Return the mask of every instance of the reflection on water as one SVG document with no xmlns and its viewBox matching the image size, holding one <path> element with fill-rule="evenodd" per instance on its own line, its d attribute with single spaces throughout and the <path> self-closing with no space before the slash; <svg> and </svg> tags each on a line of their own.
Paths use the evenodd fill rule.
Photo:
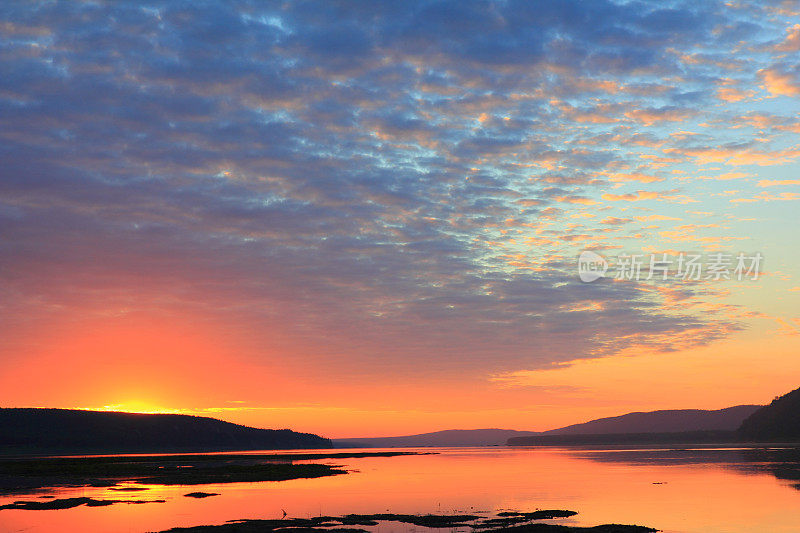
<svg viewBox="0 0 800 533">
<path fill-rule="evenodd" d="M 623 463 L 631 465 L 694 465 L 707 466 L 715 464 L 738 471 L 743 474 L 772 474 L 776 479 L 794 482 L 788 485 L 800 491 L 800 447 L 737 448 L 683 448 L 647 449 L 592 450 L 574 454 L 580 457 L 603 463 Z"/>
<path fill-rule="evenodd" d="M 501 510 L 570 509 L 580 513 L 560 523 L 591 526 L 602 523 L 638 523 L 667 531 L 784 532 L 800 530 L 800 492 L 794 490 L 800 482 L 800 449 L 633 449 L 575 450 L 544 448 L 450 448 L 431 455 L 324 460 L 328 464 L 343 464 L 351 473 L 347 475 L 280 482 L 241 483 L 180 487 L 146 486 L 150 490 L 125 492 L 124 499 L 163 499 L 167 502 L 51 511 L 0 510 L 0 531 L 52 532 L 140 532 L 248 518 L 281 518 L 284 508 L 290 517 L 385 512 L 404 513 L 497 511 Z M 120 499 L 120 492 L 99 488 L 57 490 L 50 494 L 60 498 L 82 496 L 100 499 Z M 40 495 L 18 495 L 0 498 L 0 504 L 35 498 Z M 200 499 L 183 496 L 198 490 L 221 495 Z"/>
</svg>

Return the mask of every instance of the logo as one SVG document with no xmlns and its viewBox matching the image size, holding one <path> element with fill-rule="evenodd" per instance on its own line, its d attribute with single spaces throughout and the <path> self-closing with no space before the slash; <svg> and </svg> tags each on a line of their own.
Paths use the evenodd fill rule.
<svg viewBox="0 0 800 533">
<path fill-rule="evenodd" d="M 604 277 L 609 265 L 605 258 L 592 251 L 586 250 L 581 252 L 578 258 L 578 273 L 581 281 L 587 283 L 592 282 Z"/>
</svg>

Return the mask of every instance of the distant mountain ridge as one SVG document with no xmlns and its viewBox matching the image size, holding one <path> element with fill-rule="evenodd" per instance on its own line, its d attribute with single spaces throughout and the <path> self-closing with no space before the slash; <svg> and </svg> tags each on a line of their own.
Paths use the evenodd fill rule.
<svg viewBox="0 0 800 533">
<path fill-rule="evenodd" d="M 332 440 L 336 447 L 420 447 L 429 446 L 443 447 L 454 446 L 474 446 L 503 445 L 509 438 L 538 434 L 535 432 L 491 428 L 487 429 L 459 430 L 446 430 L 428 433 L 404 436 L 337 439 Z"/>
<path fill-rule="evenodd" d="M 744 419 L 763 406 L 753 405 L 740 405 L 718 410 L 703 410 L 695 409 L 636 412 L 614 417 L 603 418 L 542 432 L 495 429 L 449 430 L 406 436 L 362 438 L 334 439 L 334 446 L 339 447 L 377 447 L 430 446 L 435 447 L 458 446 L 482 446 L 503 445 L 511 439 L 540 436 L 573 435 L 632 434 L 691 432 L 735 431 Z"/>
<path fill-rule="evenodd" d="M 743 420 L 762 407 L 758 405 L 741 405 L 717 410 L 684 409 L 680 410 L 662 410 L 647 412 L 635 412 L 613 417 L 602 418 L 549 431 L 542 433 L 549 435 L 597 434 L 620 433 L 657 433 L 703 431 L 733 431 L 739 428 Z"/>
<path fill-rule="evenodd" d="M 332 448 L 331 440 L 316 435 L 296 432 L 286 429 L 277 430 L 252 428 L 207 417 L 173 414 L 145 414 L 58 409 L 20 408 L 0 408 L 0 453 L 118 453 L 141 452 L 146 453 L 235 450 Z"/>
</svg>

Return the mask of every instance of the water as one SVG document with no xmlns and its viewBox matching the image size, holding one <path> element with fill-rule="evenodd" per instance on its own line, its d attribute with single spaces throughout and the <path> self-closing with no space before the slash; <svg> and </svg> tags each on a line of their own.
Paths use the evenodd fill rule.
<svg viewBox="0 0 800 533">
<path fill-rule="evenodd" d="M 324 478 L 271 482 L 172 487 L 150 486 L 148 491 L 126 493 L 99 488 L 59 490 L 49 493 L 59 498 L 85 496 L 101 499 L 164 499 L 168 502 L 44 511 L 0 510 L 0 531 L 106 533 L 158 531 L 172 527 L 222 523 L 228 520 L 251 518 L 281 518 L 284 509 L 292 518 L 353 513 L 474 513 L 483 511 L 553 509 L 577 510 L 578 516 L 557 522 L 576 526 L 618 523 L 647 525 L 668 532 L 800 532 L 800 490 L 794 487 L 800 482 L 800 449 L 753 450 L 737 448 L 651 449 L 487 448 L 419 449 L 439 454 L 326 460 L 320 462 L 344 465 L 352 473 Z M 379 532 L 421 530 L 409 524 L 381 524 Z M 198 500 L 182 496 L 198 490 L 222 495 Z M 33 500 L 38 495 L 17 495 L 0 498 L 0 505 L 16 500 Z"/>
</svg>

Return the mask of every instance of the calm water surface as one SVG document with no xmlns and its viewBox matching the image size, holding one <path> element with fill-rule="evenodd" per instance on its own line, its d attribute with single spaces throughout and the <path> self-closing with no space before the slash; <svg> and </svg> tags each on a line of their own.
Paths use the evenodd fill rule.
<svg viewBox="0 0 800 533">
<path fill-rule="evenodd" d="M 326 478 L 271 482 L 172 487 L 150 486 L 150 490 L 129 493 L 97 488 L 60 490 L 49 493 L 59 498 L 85 496 L 101 499 L 164 499 L 168 502 L 44 511 L 0 510 L 0 531 L 105 533 L 158 531 L 172 527 L 222 523 L 228 520 L 248 518 L 280 518 L 284 508 L 290 517 L 386 512 L 403 513 L 469 512 L 555 508 L 578 511 L 578 516 L 557 522 L 576 525 L 619 523 L 647 525 L 668 532 L 800 532 L 800 449 L 751 450 L 738 448 L 692 449 L 598 449 L 516 448 L 469 448 L 421 449 L 440 453 L 431 455 L 325 460 L 319 462 L 344 465 L 352 473 Z M 379 532 L 422 530 L 411 525 L 393 524 L 379 526 Z M 222 495 L 198 500 L 182 496 L 198 490 Z M 0 498 L 0 504 L 37 498 L 35 494 Z"/>
</svg>

